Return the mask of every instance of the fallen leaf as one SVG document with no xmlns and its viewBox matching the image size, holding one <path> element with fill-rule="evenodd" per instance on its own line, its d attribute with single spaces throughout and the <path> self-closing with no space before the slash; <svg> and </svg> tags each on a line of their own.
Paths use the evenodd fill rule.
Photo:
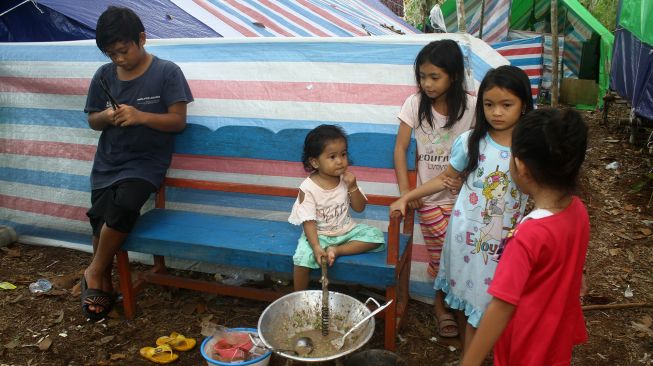
<svg viewBox="0 0 653 366">
<path fill-rule="evenodd" d="M 189 302 L 190 303 L 186 303 L 182 306 L 181 310 L 183 314 L 189 315 L 193 314 L 196 308 L 196 304 Z"/>
<path fill-rule="evenodd" d="M 642 324 L 649 328 L 651 328 L 653 325 L 653 319 L 651 316 L 647 315 L 644 315 L 641 320 Z"/>
<path fill-rule="evenodd" d="M 648 236 L 649 236 L 653 234 L 653 231 L 651 229 L 647 228 L 642 228 L 639 230 L 643 235 Z"/>
<path fill-rule="evenodd" d="M 12 248 L 6 247 L 2 247 L 4 248 L 0 248 L 3 252 L 5 252 L 8 257 L 13 258 L 17 258 L 21 257 L 21 252 L 19 247 Z"/>
<path fill-rule="evenodd" d="M 112 341 L 115 337 L 114 335 L 110 335 L 108 336 L 103 337 L 96 343 L 99 345 L 103 345 L 108 343 Z"/>
<path fill-rule="evenodd" d="M 45 292 L 36 294 L 38 297 L 38 295 L 47 296 L 60 296 L 68 294 L 68 291 L 64 289 L 52 289 L 52 290 Z"/>
<path fill-rule="evenodd" d="M 609 252 L 611 256 L 617 256 L 621 251 L 621 249 L 617 248 L 612 248 L 614 249 L 609 249 Z"/>
<path fill-rule="evenodd" d="M 13 349 L 19 346 L 20 344 L 20 342 L 16 339 L 13 340 L 5 344 L 3 347 L 9 349 Z"/>
<path fill-rule="evenodd" d="M 64 317 L 64 313 L 63 308 L 62 310 L 56 311 L 52 314 L 53 317 L 52 324 L 57 324 L 62 322 Z"/>
<path fill-rule="evenodd" d="M 23 298 L 23 295 L 22 294 L 18 294 L 17 296 L 12 299 L 9 300 L 9 303 L 15 303 L 19 301 Z"/>
<path fill-rule="evenodd" d="M 631 326 L 637 331 L 644 333 L 649 336 L 653 337 L 653 330 L 645 325 L 640 323 L 637 323 L 633 321 L 631 321 Z"/>
<path fill-rule="evenodd" d="M 46 351 L 49 349 L 53 342 L 51 338 L 46 336 L 45 338 L 38 343 L 38 348 L 42 351 Z"/>
<path fill-rule="evenodd" d="M 157 297 L 150 297 L 152 298 L 147 298 L 142 301 L 139 301 L 139 306 L 141 306 L 143 308 L 148 308 L 157 305 L 161 303 L 161 299 L 160 299 Z"/>
<path fill-rule="evenodd" d="M 54 276 L 51 281 L 52 284 L 55 289 L 70 289 L 74 287 L 76 283 L 80 281 L 80 276 L 77 274 L 67 274 L 69 275 L 58 276 Z"/>
<path fill-rule="evenodd" d="M 81 296 L 81 283 L 77 283 L 71 288 L 70 292 L 72 296 L 76 297 Z"/>
<path fill-rule="evenodd" d="M 624 210 L 628 211 L 632 211 L 636 209 L 637 207 L 631 204 L 627 204 L 624 208 Z"/>
<path fill-rule="evenodd" d="M 206 304 L 203 302 L 199 302 L 196 306 L 195 310 L 197 314 L 203 314 L 206 312 L 207 308 Z"/>
<path fill-rule="evenodd" d="M 118 353 L 114 354 L 110 354 L 110 359 L 111 361 L 115 361 L 123 359 L 127 358 L 126 357 L 126 355 L 121 353 Z"/>
<path fill-rule="evenodd" d="M 626 240 L 630 241 L 634 240 L 629 236 L 624 234 L 617 234 L 617 236 L 621 238 Z"/>
</svg>

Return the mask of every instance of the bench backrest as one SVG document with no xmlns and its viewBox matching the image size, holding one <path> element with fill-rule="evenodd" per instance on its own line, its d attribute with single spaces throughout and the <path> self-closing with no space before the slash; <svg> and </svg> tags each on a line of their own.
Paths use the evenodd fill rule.
<svg viewBox="0 0 653 366">
<path fill-rule="evenodd" d="M 303 169 L 301 158 L 304 139 L 309 130 L 305 129 L 284 130 L 276 133 L 262 127 L 236 126 L 223 127 L 213 131 L 203 126 L 189 125 L 185 131 L 177 136 L 173 163 L 165 183 L 167 186 L 244 193 L 296 197 L 298 184 L 308 175 Z M 353 163 L 350 169 L 354 173 L 363 188 L 369 195 L 369 203 L 387 205 L 396 199 L 396 186 L 394 178 L 393 157 L 394 135 L 377 133 L 356 133 L 348 137 L 350 158 Z M 410 149 L 410 175 L 414 183 L 414 158 L 415 150 L 413 144 Z M 163 197 L 161 193 L 158 207 L 163 207 Z"/>
</svg>

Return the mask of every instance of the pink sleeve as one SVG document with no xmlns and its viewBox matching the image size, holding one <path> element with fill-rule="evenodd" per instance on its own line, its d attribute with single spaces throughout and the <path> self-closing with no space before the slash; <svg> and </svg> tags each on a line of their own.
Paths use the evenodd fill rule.
<svg viewBox="0 0 653 366">
<path fill-rule="evenodd" d="M 420 99 L 419 94 L 413 94 L 406 99 L 397 117 L 409 126 L 414 129 L 418 125 L 417 121 L 418 115 L 419 101 Z"/>
</svg>

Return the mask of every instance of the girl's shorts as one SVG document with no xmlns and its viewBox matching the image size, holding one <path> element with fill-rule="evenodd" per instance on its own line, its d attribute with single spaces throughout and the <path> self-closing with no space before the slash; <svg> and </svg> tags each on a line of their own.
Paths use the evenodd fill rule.
<svg viewBox="0 0 653 366">
<path fill-rule="evenodd" d="M 328 246 L 341 245 L 351 241 L 358 241 L 368 243 L 377 243 L 381 245 L 370 251 L 375 252 L 384 250 L 385 246 L 385 239 L 382 231 L 377 228 L 364 224 L 357 224 L 354 228 L 347 233 L 340 236 L 332 236 L 318 235 L 320 246 L 325 250 Z M 321 267 L 316 261 L 311 246 L 303 232 L 298 241 L 298 245 L 295 253 L 293 257 L 293 261 L 296 266 L 307 267 L 316 269 Z"/>
</svg>

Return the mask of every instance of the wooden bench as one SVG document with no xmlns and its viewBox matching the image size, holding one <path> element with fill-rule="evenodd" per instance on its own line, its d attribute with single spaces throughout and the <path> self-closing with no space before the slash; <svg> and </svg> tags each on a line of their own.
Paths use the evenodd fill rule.
<svg viewBox="0 0 653 366">
<path fill-rule="evenodd" d="M 303 141 L 308 130 L 285 130 L 275 133 L 261 127 L 223 127 L 214 132 L 197 125 L 190 125 L 177 138 L 173 163 L 164 184 L 157 193 L 155 208 L 143 214 L 117 256 L 118 268 L 126 318 L 133 319 L 136 313 L 136 294 L 148 283 L 258 300 L 272 301 L 286 294 L 279 291 L 241 286 L 229 286 L 215 281 L 211 282 L 175 276 L 166 271 L 165 258 L 177 258 L 256 270 L 270 274 L 291 274 L 293 269 L 292 259 L 302 228 L 284 221 L 173 209 L 166 207 L 166 190 L 174 189 L 178 197 L 197 191 L 219 191 L 244 197 L 274 196 L 286 197 L 289 206 L 297 195 L 299 182 L 305 177 L 300 160 Z M 356 284 L 385 290 L 385 299 L 394 301 L 385 311 L 385 348 L 394 351 L 396 333 L 402 324 L 407 305 L 411 262 L 413 215 L 411 211 L 401 228 L 401 217 L 397 212 L 390 218 L 386 233 L 386 251 L 339 257 L 328 273 L 331 281 Z M 394 136 L 387 134 L 364 133 L 349 136 L 349 151 L 354 164 L 351 169 L 357 176 L 360 185 L 368 194 L 368 205 L 389 205 L 396 197 L 371 193 L 365 178 L 380 172 L 391 174 Z M 205 167 L 215 164 L 260 166 L 261 161 L 272 170 L 286 171 L 290 169 L 296 177 L 288 186 L 270 185 L 271 178 L 254 179 L 253 184 L 230 180 L 231 174 L 214 174 L 218 179 L 197 179 L 201 172 L 190 178 L 184 176 L 185 167 L 203 161 Z M 128 251 L 153 255 L 153 267 L 133 281 L 129 263 Z M 317 269 L 312 275 L 316 278 L 320 275 Z M 413 170 L 410 175 L 414 183 L 415 175 Z M 289 210 L 282 214 L 287 218 Z"/>
</svg>

